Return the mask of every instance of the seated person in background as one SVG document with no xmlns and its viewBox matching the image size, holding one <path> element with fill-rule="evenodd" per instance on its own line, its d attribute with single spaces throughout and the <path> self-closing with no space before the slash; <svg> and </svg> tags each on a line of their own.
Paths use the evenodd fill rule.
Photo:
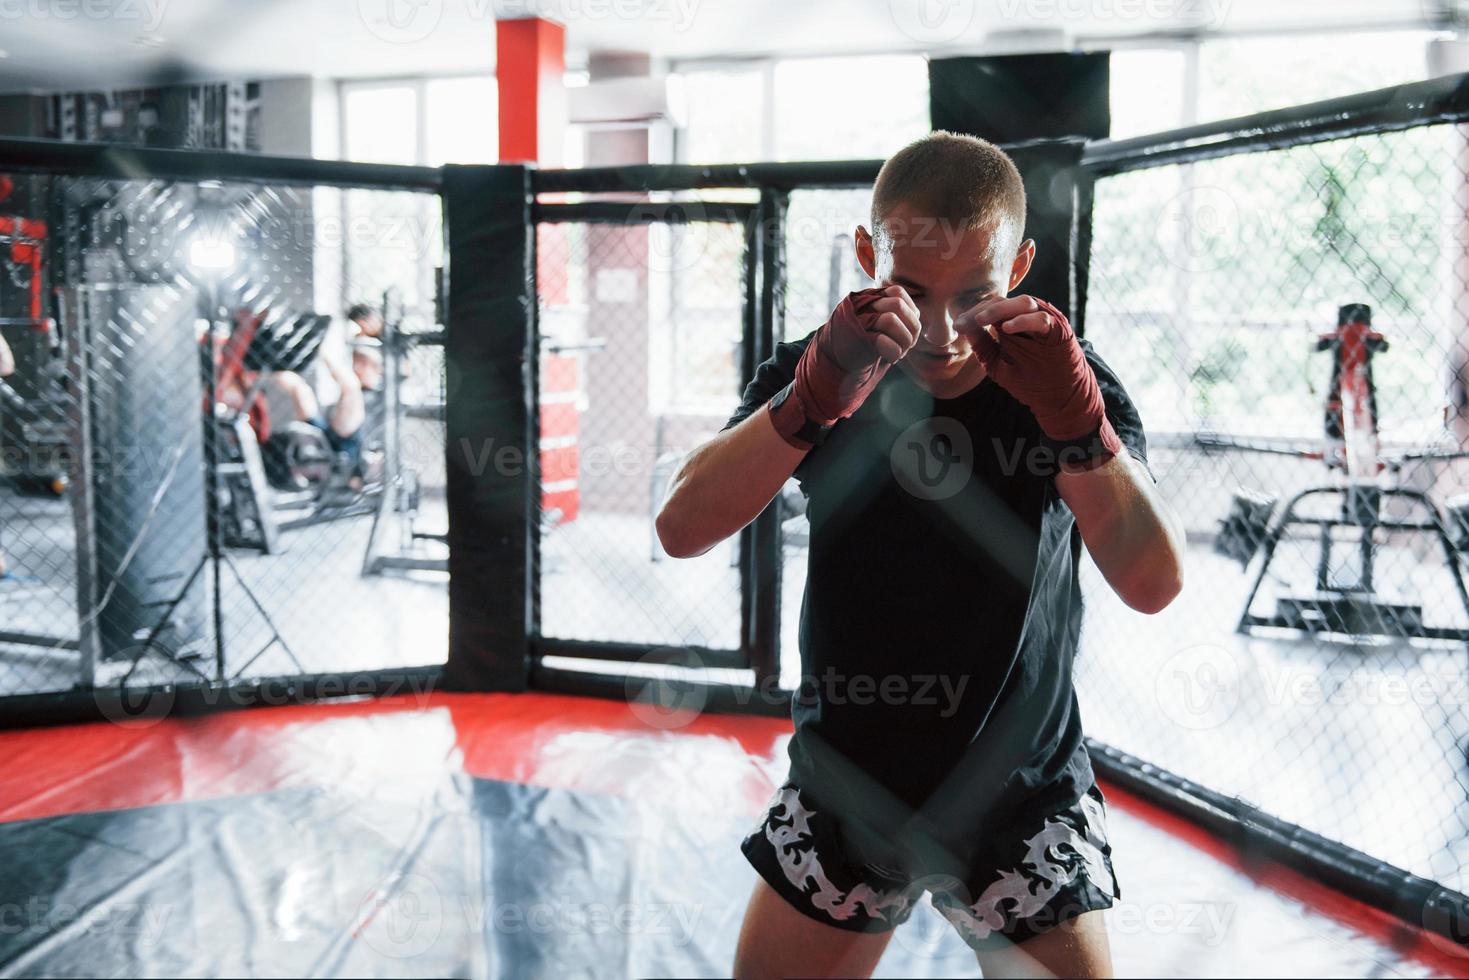
<svg viewBox="0 0 1469 980">
<path fill-rule="evenodd" d="M 264 447 L 268 476 L 276 483 L 287 482 L 285 452 L 288 441 L 287 424 L 292 421 L 304 422 L 324 432 L 334 453 L 346 456 L 354 472 L 360 467 L 365 410 L 362 386 L 357 374 L 343 365 L 335 358 L 323 355 L 316 360 L 328 374 L 338 390 L 337 402 L 324 410 L 313 387 L 299 374 L 292 372 L 272 372 L 260 388 L 260 395 L 265 401 L 271 430 Z M 246 385 L 253 384 L 255 379 L 247 376 Z"/>
<path fill-rule="evenodd" d="M 13 374 L 15 367 L 15 361 L 11 350 L 2 335 L 0 335 L 0 379 Z M 8 576 L 8 560 L 2 545 L 0 547 L 0 580 Z"/>
</svg>

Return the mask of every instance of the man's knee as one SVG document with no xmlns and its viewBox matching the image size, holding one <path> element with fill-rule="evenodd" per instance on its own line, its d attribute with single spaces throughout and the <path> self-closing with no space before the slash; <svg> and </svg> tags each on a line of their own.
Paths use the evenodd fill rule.
<svg viewBox="0 0 1469 980">
<path fill-rule="evenodd" d="M 732 975 L 737 980 L 760 980 L 790 976 L 823 976 L 866 977 L 874 970 L 893 933 L 853 931 L 826 924 L 799 911 L 762 879 L 757 878 L 741 927 Z"/>
</svg>

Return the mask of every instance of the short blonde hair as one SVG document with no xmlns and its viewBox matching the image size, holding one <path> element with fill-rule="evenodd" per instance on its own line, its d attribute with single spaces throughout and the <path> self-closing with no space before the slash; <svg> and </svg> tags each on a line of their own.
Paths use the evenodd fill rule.
<svg viewBox="0 0 1469 980">
<path fill-rule="evenodd" d="M 886 161 L 874 183 L 871 213 L 874 234 L 882 234 L 884 221 L 898 204 L 905 202 L 925 217 L 951 223 L 965 229 L 988 226 L 1009 226 L 1015 229 L 1015 244 L 1019 246 L 1025 225 L 1026 197 L 1022 178 L 1012 159 L 995 144 L 973 136 L 937 130 L 903 148 Z"/>
</svg>

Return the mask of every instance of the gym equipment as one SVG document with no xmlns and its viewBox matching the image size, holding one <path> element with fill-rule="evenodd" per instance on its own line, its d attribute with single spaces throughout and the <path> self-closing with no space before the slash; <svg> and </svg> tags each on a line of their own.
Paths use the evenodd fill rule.
<svg viewBox="0 0 1469 980">
<path fill-rule="evenodd" d="M 1272 453 L 1322 461 L 1339 476 L 1337 483 L 1304 489 L 1289 499 L 1275 521 L 1276 499 L 1252 490 L 1238 490 L 1216 536 L 1215 550 L 1244 564 L 1257 563 L 1236 630 L 1244 634 L 1260 627 L 1282 628 L 1308 634 L 1344 634 L 1352 637 L 1381 636 L 1469 641 L 1469 629 L 1425 625 L 1422 604 L 1386 602 L 1378 596 L 1374 581 L 1378 547 L 1376 531 L 1428 534 L 1438 542 L 1467 618 L 1469 601 L 1458 557 L 1469 545 L 1469 506 L 1453 512 L 1458 534 L 1425 492 L 1381 484 L 1383 475 L 1394 479 L 1409 460 L 1463 458 L 1465 452 L 1416 452 L 1385 458 L 1379 452 L 1375 389 L 1371 369 L 1371 355 L 1389 350 L 1385 337 L 1371 328 L 1371 309 L 1363 303 L 1341 306 L 1337 330 L 1319 337 L 1316 350 L 1334 353 L 1332 377 L 1325 404 L 1325 444 L 1320 448 L 1293 448 L 1238 441 L 1212 435 L 1195 437 L 1198 446 Z M 1281 542 L 1294 527 L 1314 527 L 1318 533 L 1314 593 L 1281 597 L 1272 616 L 1253 612 L 1254 602 Z M 1357 575 L 1351 579 L 1332 577 L 1333 532 L 1339 528 L 1356 529 Z M 1420 514 L 1416 519 L 1389 518 L 1382 511 L 1388 500 L 1404 501 Z M 1320 500 L 1336 503 L 1335 514 L 1321 516 L 1305 503 Z"/>
<path fill-rule="evenodd" d="M 364 554 L 361 575 L 378 575 L 390 569 L 448 572 L 448 556 L 425 555 L 421 547 L 425 541 L 447 546 L 447 534 L 418 529 L 417 522 L 421 501 L 421 488 L 417 472 L 402 462 L 400 425 L 406 411 L 401 399 L 402 366 L 415 345 L 443 345 L 443 330 L 430 333 L 407 333 L 402 329 L 408 313 L 395 287 L 384 292 L 381 311 L 383 324 L 380 340 L 383 363 L 381 407 L 383 463 L 381 486 Z M 427 417 L 442 419 L 444 406 L 440 403 L 419 408 Z M 389 550 L 390 524 L 397 522 L 396 550 Z"/>
<path fill-rule="evenodd" d="M 264 413 L 259 393 L 273 372 L 303 372 L 317 356 L 330 324 L 330 316 L 320 314 L 241 313 L 237 314 L 233 330 L 217 356 L 221 390 L 237 385 L 244 393 L 238 410 L 216 409 L 224 450 L 219 467 L 224 483 L 223 528 L 226 545 L 276 554 L 282 547 L 281 533 L 318 523 L 374 513 L 381 486 L 369 483 L 354 489 L 352 464 L 334 451 L 326 434 L 316 426 L 296 420 L 270 420 Z M 281 445 L 277 467 L 268 467 L 260 444 L 275 435 Z M 247 371 L 255 376 L 249 385 L 241 384 Z"/>
<path fill-rule="evenodd" d="M 6 475 L 19 482 L 59 496 L 67 486 L 68 412 L 72 399 L 58 330 L 51 319 L 0 318 L 0 330 L 16 361 L 16 371 L 9 377 L 0 379 L 0 443 L 7 465 Z"/>
<path fill-rule="evenodd" d="M 23 303 L 2 303 L 0 308 L 21 315 L 0 315 L 0 333 L 16 358 L 16 373 L 0 383 L 0 437 L 11 463 L 8 475 L 25 483 L 39 485 L 58 495 L 65 489 L 66 412 L 64 386 L 65 370 L 54 322 L 47 317 L 44 300 L 46 289 L 45 260 L 48 231 L 46 222 L 13 214 L 0 214 L 0 266 L 5 272 L 0 287 L 12 287 L 23 294 Z M 11 179 L 0 174 L 0 203 L 10 198 L 15 186 Z"/>
</svg>

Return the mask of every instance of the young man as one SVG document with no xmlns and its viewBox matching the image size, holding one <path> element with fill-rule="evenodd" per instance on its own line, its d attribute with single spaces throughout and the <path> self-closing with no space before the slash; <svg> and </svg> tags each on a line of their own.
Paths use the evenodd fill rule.
<svg viewBox="0 0 1469 980">
<path fill-rule="evenodd" d="M 733 973 L 742 980 L 771 976 L 867 975 L 923 890 L 979 956 L 985 975 L 1103 976 L 1112 969 L 1101 912 L 1116 895 L 1102 803 L 1085 749 L 1070 672 L 1082 614 L 1076 566 L 1083 541 L 1109 584 L 1131 607 L 1151 614 L 1165 607 L 1181 589 L 1182 533 L 1152 486 L 1141 419 L 1115 375 L 1053 306 L 1015 291 L 1031 266 L 1036 245 L 1023 237 L 1025 198 L 1020 175 L 1003 151 L 979 139 L 936 132 L 889 159 L 874 186 L 871 230 L 856 229 L 858 261 L 880 285 L 848 296 L 825 325 L 761 364 L 729 426 L 683 462 L 658 518 L 659 537 L 672 556 L 699 555 L 755 518 L 794 473 L 808 498 L 810 551 L 800 630 L 803 682 L 795 700 L 790 776 L 742 849 L 761 876 L 746 912 Z"/>
</svg>

